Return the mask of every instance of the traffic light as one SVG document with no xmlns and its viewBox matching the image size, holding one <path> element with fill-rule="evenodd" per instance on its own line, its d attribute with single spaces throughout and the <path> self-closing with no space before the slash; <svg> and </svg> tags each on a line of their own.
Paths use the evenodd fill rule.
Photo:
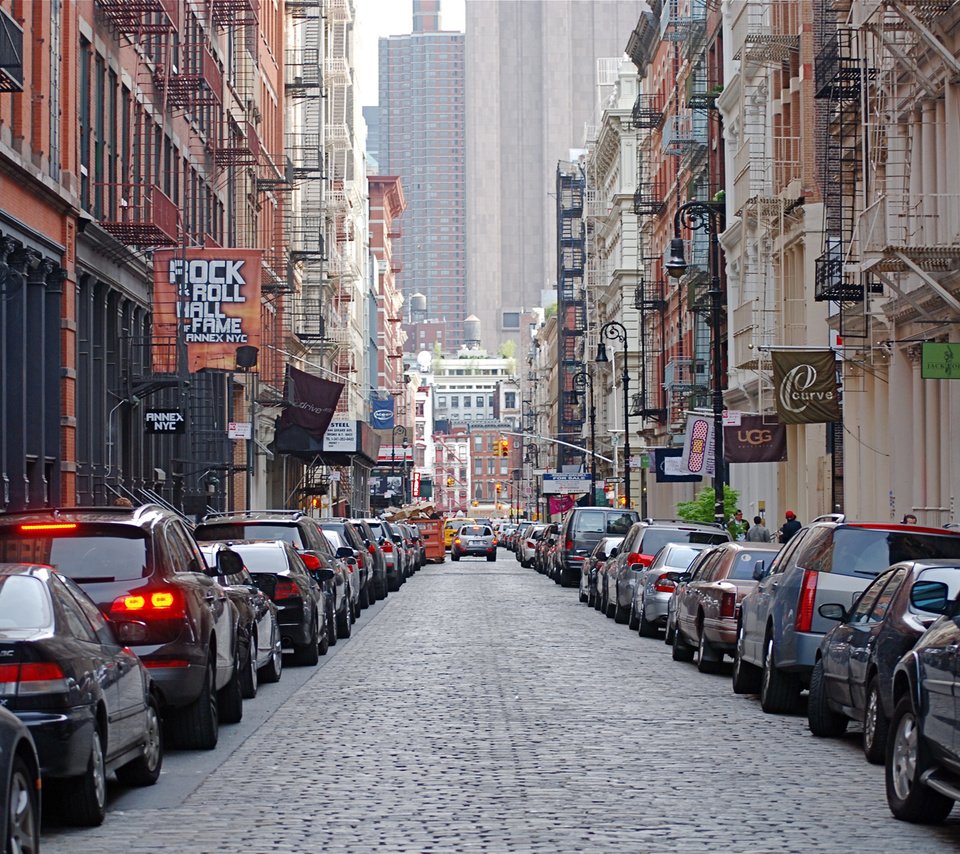
<svg viewBox="0 0 960 854">
<path fill-rule="evenodd" d="M 502 486 L 499 482 L 495 486 L 495 490 L 497 494 L 500 494 L 502 490 Z"/>
<path fill-rule="evenodd" d="M 627 507 L 627 498 L 624 494 L 618 497 L 618 506 L 623 507 Z"/>
<path fill-rule="evenodd" d="M 504 438 L 499 441 L 500 456 L 504 457 L 508 457 L 510 452 L 509 439 Z"/>
<path fill-rule="evenodd" d="M 447 476 L 447 486 L 452 488 L 455 484 L 455 478 L 451 476 Z"/>
</svg>

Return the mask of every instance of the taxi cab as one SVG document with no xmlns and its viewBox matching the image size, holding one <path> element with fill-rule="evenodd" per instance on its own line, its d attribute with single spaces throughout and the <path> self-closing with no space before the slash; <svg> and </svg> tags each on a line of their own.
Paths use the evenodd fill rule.
<svg viewBox="0 0 960 854">
<path fill-rule="evenodd" d="M 447 519 L 444 525 L 444 543 L 445 549 L 450 551 L 454 537 L 457 531 L 465 524 L 475 524 L 476 520 L 472 518 L 459 517 L 461 518 L 455 518 Z"/>
</svg>

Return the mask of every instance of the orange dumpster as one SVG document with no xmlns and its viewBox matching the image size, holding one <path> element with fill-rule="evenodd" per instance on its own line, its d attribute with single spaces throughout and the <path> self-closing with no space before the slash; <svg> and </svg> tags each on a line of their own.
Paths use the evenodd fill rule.
<svg viewBox="0 0 960 854">
<path fill-rule="evenodd" d="M 412 518 L 407 520 L 418 527 L 423 536 L 427 560 L 433 562 L 444 563 L 446 554 L 443 535 L 443 519 Z"/>
</svg>

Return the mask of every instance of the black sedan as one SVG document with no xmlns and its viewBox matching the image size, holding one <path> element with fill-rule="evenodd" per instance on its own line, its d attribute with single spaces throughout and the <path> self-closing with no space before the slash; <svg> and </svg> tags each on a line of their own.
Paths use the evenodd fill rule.
<svg viewBox="0 0 960 854">
<path fill-rule="evenodd" d="M 838 736 L 844 732 L 850 719 L 863 722 L 863 749 L 868 760 L 875 764 L 883 764 L 889 724 L 894 712 L 893 674 L 899 660 L 916 642 L 938 615 L 911 602 L 911 591 L 918 582 L 940 582 L 946 585 L 952 598 L 960 591 L 960 565 L 955 561 L 925 561 L 899 562 L 877 577 L 863 592 L 848 612 L 839 604 L 821 604 L 820 615 L 840 622 L 824 636 L 811 678 L 808 712 L 809 729 L 816 736 Z"/>
<path fill-rule="evenodd" d="M 23 854 L 36 854 L 39 850 L 39 836 L 41 809 L 41 782 L 37 752 L 28 728 L 11 712 L 0 706 L 0 838 L 4 852 L 19 852 Z"/>
<path fill-rule="evenodd" d="M 120 782 L 127 785 L 152 785 L 159 778 L 163 754 L 159 704 L 151 689 L 150 676 L 138 657 L 123 644 L 134 641 L 144 628 L 134 621 L 113 626 L 77 585 L 47 565 L 0 564 L 0 701 L 27 725 L 36 744 L 45 788 L 58 792 L 55 799 L 65 820 L 78 825 L 100 825 L 105 815 L 106 775 L 114 769 Z"/>
<path fill-rule="evenodd" d="M 278 607 L 277 617 L 283 649 L 292 649 L 295 664 L 316 665 L 319 656 L 328 652 L 330 634 L 336 630 L 328 620 L 321 585 L 333 578 L 333 570 L 326 568 L 308 569 L 300 553 L 286 541 L 277 540 L 231 543 L 231 548 L 239 553 L 254 582 Z"/>
</svg>

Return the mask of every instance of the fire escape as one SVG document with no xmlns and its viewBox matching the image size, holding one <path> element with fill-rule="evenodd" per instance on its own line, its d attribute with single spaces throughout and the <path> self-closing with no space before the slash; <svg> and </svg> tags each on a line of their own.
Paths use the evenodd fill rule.
<svg viewBox="0 0 960 854">
<path fill-rule="evenodd" d="M 582 433 L 585 406 L 581 406 L 580 395 L 573 378 L 584 370 L 584 338 L 586 331 L 586 307 L 584 289 L 584 279 L 586 255 L 586 238 L 584 218 L 585 175 L 577 164 L 560 163 L 557 174 L 558 293 L 558 385 L 559 407 L 558 433 L 567 441 Z M 587 462 L 583 452 L 561 445 L 558 449 L 558 468 L 568 464 Z"/>
</svg>

